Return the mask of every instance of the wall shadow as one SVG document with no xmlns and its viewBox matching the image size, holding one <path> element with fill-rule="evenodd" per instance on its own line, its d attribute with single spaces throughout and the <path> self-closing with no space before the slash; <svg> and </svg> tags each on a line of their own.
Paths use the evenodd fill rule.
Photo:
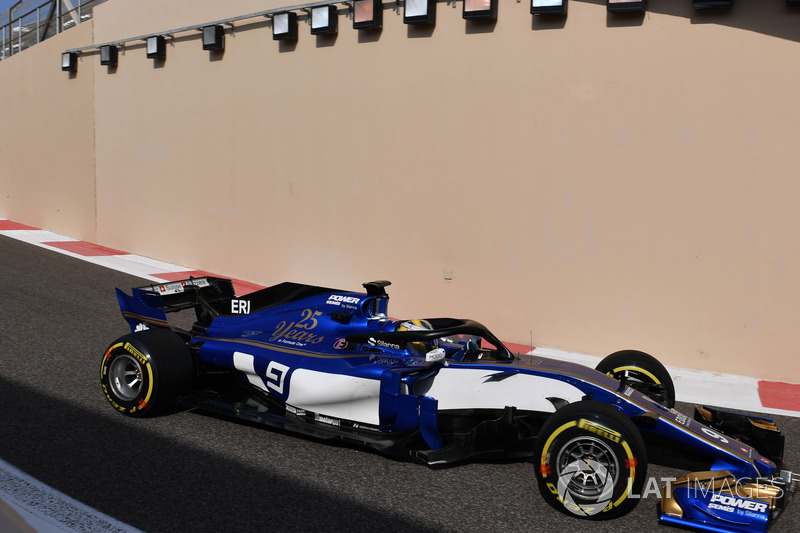
<svg viewBox="0 0 800 533">
<path fill-rule="evenodd" d="M 382 34 L 382 28 L 377 28 L 373 29 L 368 29 L 358 30 L 358 43 L 371 43 L 378 42 Z"/>
<path fill-rule="evenodd" d="M 736 0 L 733 9 L 717 9 L 695 10 L 689 0 L 684 1 L 666 0 L 648 0 L 647 7 L 647 13 L 656 13 L 689 19 L 692 24 L 715 24 L 759 33 L 787 40 L 800 41 L 800 8 L 786 6 L 783 1 L 766 2 L 762 0 Z M 605 5 L 604 0 L 571 0 L 573 1 Z M 647 25 L 647 17 L 645 12 L 643 24 Z"/>
<path fill-rule="evenodd" d="M 643 25 L 646 16 L 646 12 L 637 12 L 621 13 L 607 12 L 606 26 L 610 28 L 623 27 L 634 27 Z"/>
<path fill-rule="evenodd" d="M 498 20 L 483 20 L 478 19 L 474 20 L 465 20 L 465 34 L 471 34 L 492 33 L 495 29 Z"/>
<path fill-rule="evenodd" d="M 567 21 L 567 16 L 555 15 L 532 15 L 531 25 L 531 29 L 535 31 L 540 30 L 555 30 L 564 29 Z"/>
</svg>

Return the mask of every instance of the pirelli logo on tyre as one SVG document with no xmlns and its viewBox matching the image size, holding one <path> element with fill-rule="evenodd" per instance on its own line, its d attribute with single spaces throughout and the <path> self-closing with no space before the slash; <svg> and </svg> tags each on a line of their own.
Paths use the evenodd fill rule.
<svg viewBox="0 0 800 533">
<path fill-rule="evenodd" d="M 148 364 L 147 357 L 138 350 L 128 342 L 124 343 L 124 349 L 129 353 L 135 357 L 143 364 Z"/>
<path fill-rule="evenodd" d="M 623 436 L 620 433 L 610 429 L 598 423 L 585 419 L 580 419 L 578 423 L 578 427 L 611 441 L 619 444 Z"/>
</svg>

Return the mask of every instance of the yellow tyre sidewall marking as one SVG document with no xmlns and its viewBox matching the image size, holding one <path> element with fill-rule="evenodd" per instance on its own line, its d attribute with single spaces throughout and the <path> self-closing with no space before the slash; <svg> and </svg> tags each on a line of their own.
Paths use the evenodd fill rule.
<svg viewBox="0 0 800 533">
<path fill-rule="evenodd" d="M 107 351 L 102 360 L 101 365 L 101 381 L 105 374 L 106 364 L 111 357 L 111 353 L 117 348 L 122 347 L 126 353 L 130 354 L 140 363 L 147 372 L 148 384 L 148 388 L 147 393 L 144 399 L 138 401 L 136 406 L 129 411 L 134 412 L 148 405 L 153 391 L 153 383 L 154 383 L 152 367 L 149 359 L 136 348 L 131 346 L 132 350 L 127 349 L 128 343 L 120 343 L 112 345 Z"/>
<path fill-rule="evenodd" d="M 546 466 L 546 458 L 550 447 L 554 439 L 561 433 L 567 429 L 577 426 L 577 421 L 573 420 L 562 425 L 555 431 L 550 435 L 545 443 L 540 460 L 540 467 Z M 544 469 L 541 469 L 543 478 L 545 478 L 548 476 L 544 473 Z"/>
<path fill-rule="evenodd" d="M 544 446 L 540 460 L 540 468 L 546 465 L 546 459 L 548 451 L 554 439 L 565 430 L 578 425 L 578 421 L 570 421 L 561 426 L 549 436 Z M 619 444 L 623 447 L 628 458 L 629 470 L 629 480 L 635 479 L 635 463 L 632 451 L 630 447 L 625 439 L 621 439 Z M 627 497 L 627 490 L 607 509 L 618 507 Z M 548 477 L 541 468 L 543 478 Z"/>
<path fill-rule="evenodd" d="M 146 397 L 140 401 L 138 406 L 132 411 L 138 410 L 145 406 L 149 404 L 149 401 L 152 394 L 153 388 L 153 374 L 151 365 L 149 361 L 144 365 L 147 371 L 148 377 L 148 389 Z"/>
<path fill-rule="evenodd" d="M 628 458 L 629 470 L 629 482 L 632 486 L 633 481 L 635 478 L 635 472 L 636 468 L 634 458 L 631 449 L 626 440 L 622 439 L 620 443 L 623 447 L 625 451 Z M 626 499 L 629 491 L 625 490 L 620 497 L 615 503 L 614 501 L 613 507 L 617 507 Z"/>
<path fill-rule="evenodd" d="M 101 362 L 101 379 L 104 377 L 105 373 L 106 364 L 108 360 L 109 360 L 111 356 L 111 352 L 117 348 L 123 346 L 123 343 L 118 343 L 111 346 L 106 352 Z"/>
<path fill-rule="evenodd" d="M 637 372 L 645 375 L 651 379 L 655 384 L 661 384 L 660 380 L 656 376 L 650 372 L 640 367 L 636 366 L 621 366 L 613 369 L 608 375 L 612 376 L 620 372 L 628 370 Z"/>
<path fill-rule="evenodd" d="M 131 410 L 131 412 L 137 411 L 148 405 L 153 389 L 153 373 L 149 358 L 140 351 L 128 341 L 124 346 L 125 350 L 140 362 L 147 371 L 148 383 L 148 390 L 144 399 L 138 401 L 138 405 Z"/>
</svg>

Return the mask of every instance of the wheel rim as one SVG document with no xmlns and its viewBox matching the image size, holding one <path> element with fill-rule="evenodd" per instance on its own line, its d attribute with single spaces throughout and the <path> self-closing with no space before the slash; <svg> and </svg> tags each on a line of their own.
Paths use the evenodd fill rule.
<svg viewBox="0 0 800 533">
<path fill-rule="evenodd" d="M 617 458 L 609 446 L 601 440 L 593 437 L 583 436 L 572 439 L 566 443 L 558 453 L 557 462 L 559 475 L 558 486 L 559 495 L 563 498 L 579 505 L 581 502 L 602 504 L 610 501 L 620 470 Z M 577 497 L 580 501 L 576 503 L 572 497 Z"/>
<path fill-rule="evenodd" d="M 124 354 L 114 359 L 109 369 L 109 383 L 114 393 L 121 399 L 126 401 L 130 401 L 138 397 L 142 389 L 142 380 L 143 370 L 141 364 L 136 359 L 131 356 Z"/>
</svg>

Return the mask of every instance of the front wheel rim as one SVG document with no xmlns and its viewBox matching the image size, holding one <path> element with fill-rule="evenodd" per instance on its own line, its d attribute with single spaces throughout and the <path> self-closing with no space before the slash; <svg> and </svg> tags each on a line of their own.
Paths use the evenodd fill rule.
<svg viewBox="0 0 800 533">
<path fill-rule="evenodd" d="M 601 501 L 610 499 L 610 492 L 616 483 L 620 471 L 620 467 L 615 455 L 609 446 L 601 440 L 594 437 L 580 437 L 571 440 L 562 447 L 557 459 L 559 478 L 560 492 L 565 489 L 568 493 L 584 501 Z"/>
</svg>

